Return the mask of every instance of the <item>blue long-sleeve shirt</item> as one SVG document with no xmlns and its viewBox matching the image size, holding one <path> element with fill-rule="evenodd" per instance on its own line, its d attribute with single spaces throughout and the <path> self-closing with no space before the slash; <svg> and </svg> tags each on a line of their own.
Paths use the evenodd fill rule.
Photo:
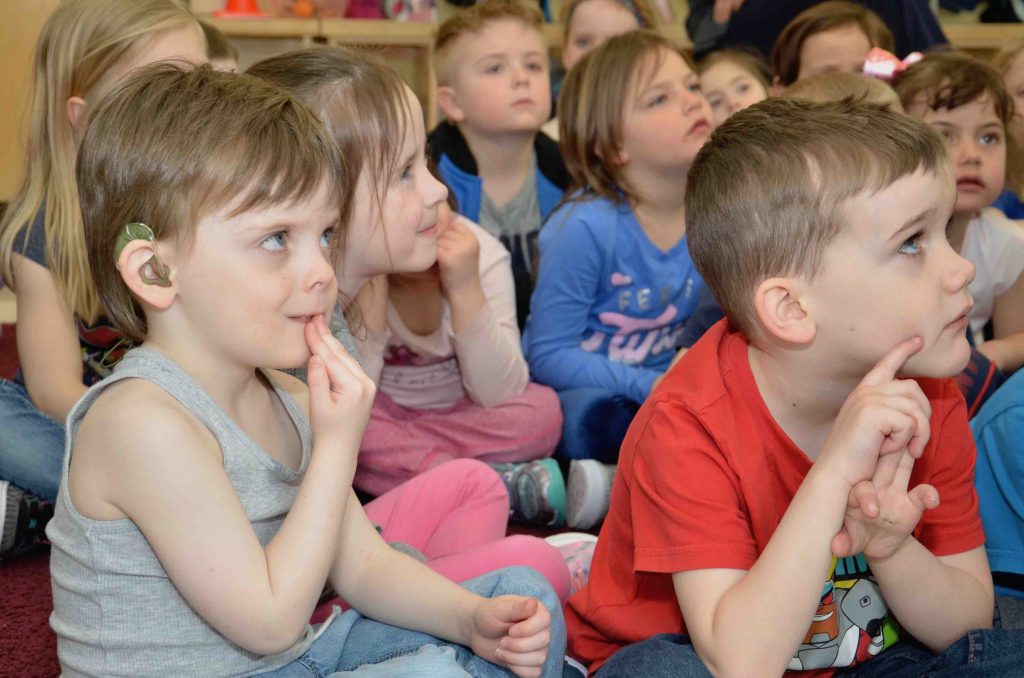
<svg viewBox="0 0 1024 678">
<path fill-rule="evenodd" d="M 675 354 L 676 342 L 693 308 L 703 283 L 690 258 L 685 237 L 668 251 L 659 250 L 648 238 L 627 203 L 617 204 L 602 197 L 568 204 L 553 213 L 539 234 L 540 270 L 523 339 L 524 350 L 534 379 L 558 390 L 582 387 L 598 387 L 641 403 L 647 397 L 656 378 L 665 372 Z"/>
</svg>

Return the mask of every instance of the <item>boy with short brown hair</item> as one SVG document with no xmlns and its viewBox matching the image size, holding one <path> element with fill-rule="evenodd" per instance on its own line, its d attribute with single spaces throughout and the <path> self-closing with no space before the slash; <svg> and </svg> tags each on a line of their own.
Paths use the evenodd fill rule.
<svg viewBox="0 0 1024 678">
<path fill-rule="evenodd" d="M 567 603 L 571 652 L 605 676 L 778 675 L 785 671 L 831 670 L 872 662 L 863 669 L 879 676 L 911 664 L 924 673 L 966 665 L 989 675 L 1011 675 L 1024 655 L 1018 635 L 980 630 L 992 626 L 993 595 L 973 481 L 974 448 L 962 398 L 950 377 L 963 369 L 970 353 L 965 333 L 974 268 L 947 244 L 944 228 L 953 210 L 953 176 L 943 138 L 923 124 L 878 106 L 771 99 L 735 114 L 712 135 L 690 170 L 686 189 L 688 239 L 693 260 L 728 316 L 705 335 L 665 377 L 635 417 L 622 449 L 609 512 L 594 557 L 589 585 Z"/>
<path fill-rule="evenodd" d="M 540 9 L 521 0 L 485 0 L 451 17 L 440 26 L 435 42 L 438 101 L 447 119 L 431 132 L 427 144 L 442 176 L 457 200 L 459 212 L 501 239 L 511 253 L 520 327 L 525 319 L 537 264 L 536 239 L 541 223 L 558 204 L 569 181 L 557 144 L 539 130 L 551 112 L 548 46 L 541 31 L 543 19 Z"/>
</svg>

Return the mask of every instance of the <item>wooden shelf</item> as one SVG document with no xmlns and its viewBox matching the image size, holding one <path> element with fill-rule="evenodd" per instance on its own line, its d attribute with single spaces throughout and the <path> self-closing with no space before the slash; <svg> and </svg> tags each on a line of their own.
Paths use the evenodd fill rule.
<svg viewBox="0 0 1024 678">
<path fill-rule="evenodd" d="M 296 38 L 310 41 L 315 38 L 324 38 L 335 43 L 386 46 L 430 48 L 438 25 L 433 23 L 364 19 L 243 18 L 233 19 L 202 17 L 230 37 Z M 995 50 L 1004 48 L 1024 40 L 1024 24 L 978 24 L 946 23 L 942 27 L 951 43 L 958 48 L 977 50 Z M 690 41 L 682 24 L 663 25 L 660 30 L 673 41 L 682 46 L 690 46 Z M 561 49 L 563 32 L 560 24 L 545 24 L 543 33 L 552 49 Z"/>
</svg>

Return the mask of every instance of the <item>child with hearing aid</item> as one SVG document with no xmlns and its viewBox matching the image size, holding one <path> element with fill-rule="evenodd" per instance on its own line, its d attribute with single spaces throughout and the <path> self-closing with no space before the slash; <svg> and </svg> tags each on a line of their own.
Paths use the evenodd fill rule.
<svg viewBox="0 0 1024 678">
<path fill-rule="evenodd" d="M 291 51 L 254 64 L 248 72 L 283 87 L 317 112 L 339 146 L 347 168 L 356 177 L 353 227 L 338 245 L 336 274 L 343 294 L 350 299 L 361 363 L 379 388 L 363 440 L 354 485 L 376 497 L 365 509 L 386 539 L 404 542 L 421 551 L 429 566 L 457 581 L 506 565 L 528 565 L 543 573 L 563 600 L 579 582 L 589 561 L 563 543 L 558 548 L 530 535 L 505 536 L 510 517 L 526 523 L 559 524 L 565 521 L 565 488 L 561 472 L 550 456 L 561 432 L 561 412 L 551 389 L 530 383 L 520 347 L 508 254 L 497 240 L 466 219 L 455 216 L 444 202 L 445 188 L 430 174 L 424 154 L 425 139 L 420 105 L 397 72 L 380 61 L 348 48 Z M 349 337 L 345 316 L 337 312 L 331 326 L 338 339 Z"/>
<path fill-rule="evenodd" d="M 568 76 L 559 101 L 562 146 L 574 187 L 561 207 L 547 220 L 540 238 L 541 266 L 523 343 L 533 377 L 559 391 L 565 422 L 561 453 L 569 459 L 589 461 L 571 464 L 569 486 L 587 489 L 585 498 L 570 496 L 569 525 L 584 527 L 597 523 L 607 506 L 608 477 L 597 462 L 614 465 L 621 439 L 637 407 L 668 368 L 675 355 L 674 342 L 692 310 L 702 283 L 687 252 L 682 186 L 691 163 L 710 132 L 710 113 L 691 64 L 668 40 L 651 31 L 635 31 L 612 38 L 581 60 Z M 590 480 L 584 484 L 573 479 L 584 473 Z"/>
<path fill-rule="evenodd" d="M 77 168 L 88 260 L 108 316 L 139 346 L 126 354 L 110 377 L 91 388 L 71 411 L 61 490 L 50 526 L 54 611 L 51 618 L 63 671 L 70 675 L 325 675 L 371 665 L 378 674 L 407 672 L 425 675 L 557 675 L 562 664 L 563 633 L 557 598 L 541 576 L 525 568 L 503 570 L 457 586 L 381 540 L 350 488 L 358 449 L 375 390 L 372 382 L 328 331 L 324 318 L 335 305 L 337 289 L 331 257 L 333 241 L 346 235 L 352 186 L 336 145 L 311 112 L 281 89 L 250 76 L 218 72 L 207 66 L 191 71 L 155 65 L 131 77 L 100 103 L 82 140 Z M 307 623 L 327 579 L 353 608 L 312 629 Z M 307 365 L 310 387 L 274 369 Z"/>
<path fill-rule="evenodd" d="M 537 267 L 536 240 L 541 225 L 559 203 L 569 182 L 557 144 L 540 131 L 551 110 L 548 46 L 542 32 L 543 18 L 539 7 L 524 0 L 484 0 L 453 15 L 439 26 L 435 41 L 435 70 L 438 84 L 437 99 L 446 119 L 429 134 L 429 154 L 437 164 L 442 180 L 452 190 L 460 213 L 497 238 L 509 250 L 517 303 L 517 322 L 523 327 Z"/>
<path fill-rule="evenodd" d="M 937 129 L 948 142 L 956 174 L 957 203 L 948 231 L 950 241 L 959 252 L 974 263 L 979 272 L 969 288 L 975 302 L 970 317 L 972 337 L 979 351 L 1003 371 L 1012 372 L 1024 365 L 1024 230 L 998 210 L 990 206 L 1003 189 L 1006 174 L 1007 130 L 1013 119 L 1014 104 L 998 71 L 990 65 L 963 52 L 931 53 L 899 75 L 893 83 L 906 111 Z M 991 321 L 992 335 L 986 335 L 985 328 Z"/>
<path fill-rule="evenodd" d="M 891 52 L 894 48 L 893 34 L 876 13 L 856 3 L 843 0 L 830 0 L 815 5 L 796 16 L 779 34 L 772 49 L 771 60 L 776 85 L 782 89 L 807 76 L 829 72 L 861 73 L 867 55 L 871 48 L 878 47 Z"/>
<path fill-rule="evenodd" d="M 206 61 L 204 37 L 194 17 L 172 0 L 67 0 L 59 4 L 44 25 L 36 45 L 27 162 L 22 185 L 0 224 L 0 276 L 17 294 L 18 373 L 12 381 L 0 380 L 0 527 L 0 556 L 35 542 L 52 510 L 46 505 L 56 500 L 64 443 L 64 421 L 70 409 L 90 385 L 107 375 L 127 346 L 122 335 L 103 314 L 86 260 L 74 168 L 78 142 L 94 107 L 119 80 L 134 69 L 165 58 L 198 64 Z"/>
<path fill-rule="evenodd" d="M 686 193 L 687 240 L 695 263 L 727 315 L 668 372 L 638 413 L 623 445 L 611 503 L 594 558 L 590 582 L 567 606 L 571 653 L 604 676 L 782 675 L 786 671 L 846 675 L 1016 675 L 1024 656 L 1024 635 L 993 629 L 993 591 L 973 480 L 975 451 L 962 396 L 951 379 L 970 358 L 967 336 L 974 266 L 951 247 L 945 236 L 956 198 L 954 172 L 943 137 L 914 118 L 865 104 L 769 99 L 737 113 L 714 132 L 689 171 Z"/>
</svg>

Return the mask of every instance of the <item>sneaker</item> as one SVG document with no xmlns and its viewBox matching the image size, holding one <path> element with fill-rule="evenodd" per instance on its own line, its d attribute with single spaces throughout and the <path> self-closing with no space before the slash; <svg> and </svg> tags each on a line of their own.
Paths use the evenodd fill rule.
<svg viewBox="0 0 1024 678">
<path fill-rule="evenodd" d="M 568 526 L 577 529 L 590 529 L 599 523 L 608 512 L 612 482 L 617 466 L 604 464 L 592 459 L 574 460 L 570 463 L 568 483 Z"/>
<path fill-rule="evenodd" d="M 567 532 L 548 536 L 545 541 L 559 549 L 569 571 L 570 579 L 570 597 L 585 586 L 589 580 L 590 567 L 598 538 L 592 534 L 577 532 Z"/>
<path fill-rule="evenodd" d="M 28 550 L 35 545 L 46 542 L 44 529 L 53 514 L 52 505 L 24 492 L 7 481 L 0 481 L 0 538 L 0 558 L 11 556 Z"/>
<path fill-rule="evenodd" d="M 559 526 L 565 524 L 566 508 L 566 491 L 564 478 L 556 461 L 551 458 L 522 463 L 494 463 L 490 464 L 501 476 L 509 493 L 510 501 L 510 520 L 540 526 Z"/>
</svg>

